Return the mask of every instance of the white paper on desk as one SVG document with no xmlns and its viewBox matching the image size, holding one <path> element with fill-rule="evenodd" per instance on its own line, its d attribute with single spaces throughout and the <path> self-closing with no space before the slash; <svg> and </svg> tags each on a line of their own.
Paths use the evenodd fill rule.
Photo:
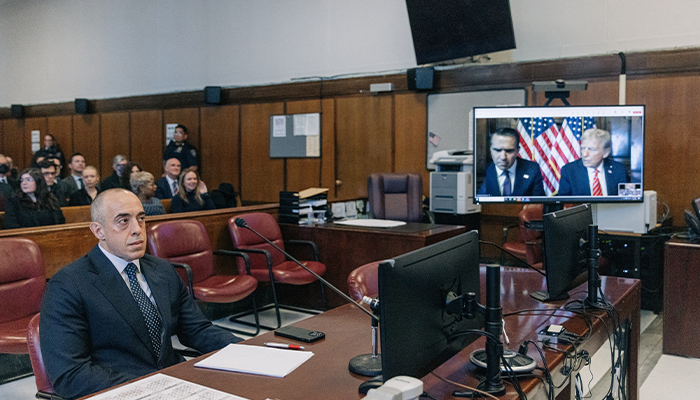
<svg viewBox="0 0 700 400">
<path fill-rule="evenodd" d="M 206 368 L 277 377 L 284 377 L 290 373 L 313 356 L 313 352 L 273 348 L 260 346 L 236 344 L 230 344 L 211 356 L 195 364 L 195 367 Z"/>
<path fill-rule="evenodd" d="M 373 219 L 358 219 L 354 220 L 337 221 L 333 224 L 339 224 L 352 226 L 369 227 L 388 228 L 401 226 L 406 224 L 406 222 L 400 221 L 389 220 Z"/>
<path fill-rule="evenodd" d="M 170 400 L 174 399 L 181 400 L 247 400 L 247 399 L 183 380 L 165 375 L 166 374 L 158 373 L 151 376 L 102 393 L 91 398 L 93 400 Z"/>
</svg>

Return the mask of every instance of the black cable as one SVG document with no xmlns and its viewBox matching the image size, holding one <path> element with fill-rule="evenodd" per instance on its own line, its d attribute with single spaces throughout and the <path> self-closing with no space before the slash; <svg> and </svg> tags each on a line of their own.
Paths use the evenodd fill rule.
<svg viewBox="0 0 700 400">
<path fill-rule="evenodd" d="M 481 244 L 487 244 L 492 245 L 496 247 L 507 254 L 512 256 L 522 264 L 523 264 L 528 268 L 533 270 L 546 277 L 546 273 L 545 273 L 539 269 L 538 269 L 526 262 L 521 259 L 517 256 L 494 242 L 479 240 L 480 245 Z"/>
</svg>

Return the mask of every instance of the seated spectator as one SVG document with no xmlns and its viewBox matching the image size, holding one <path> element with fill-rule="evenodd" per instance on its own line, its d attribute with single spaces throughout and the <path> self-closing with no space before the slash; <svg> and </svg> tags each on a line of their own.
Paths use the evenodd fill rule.
<svg viewBox="0 0 700 400">
<path fill-rule="evenodd" d="M 72 206 L 84 206 L 91 205 L 93 200 L 101 190 L 98 189 L 99 176 L 97 170 L 94 166 L 87 166 L 83 171 L 82 178 L 84 183 L 84 187 L 75 192 L 70 196 L 69 205 Z"/>
<path fill-rule="evenodd" d="M 131 174 L 138 172 L 142 172 L 143 170 L 138 163 L 131 161 L 133 162 L 128 162 L 125 166 L 121 176 L 121 187 L 127 190 L 131 190 L 130 179 Z"/>
<path fill-rule="evenodd" d="M 121 181 L 121 177 L 124 169 L 128 161 L 126 157 L 122 155 L 116 155 L 113 160 L 113 165 L 112 163 L 113 171 L 110 176 L 103 180 L 100 186 L 101 191 L 113 188 L 118 188 L 122 187 Z"/>
<path fill-rule="evenodd" d="M 57 178 L 58 170 L 52 159 L 46 159 L 39 163 L 39 168 L 42 174 L 47 185 L 48 190 L 52 193 L 58 198 L 61 198 L 60 185 L 58 185 Z"/>
<path fill-rule="evenodd" d="M 159 179 L 156 183 L 157 188 L 156 195 L 159 199 L 170 199 L 178 194 L 178 181 L 181 170 L 181 162 L 175 157 L 167 159 L 164 163 L 164 176 Z"/>
<path fill-rule="evenodd" d="M 60 224 L 65 223 L 65 219 L 59 206 L 58 200 L 48 189 L 42 174 L 39 169 L 33 168 L 27 168 L 20 175 L 20 190 L 17 191 L 15 196 L 9 199 L 6 207 L 4 223 L 6 228 L 10 229 L 15 228 L 31 227 Z"/>
<path fill-rule="evenodd" d="M 18 184 L 11 178 L 11 167 L 8 158 L 1 154 L 0 155 L 0 211 L 4 211 L 7 203 L 12 196 L 14 198 L 15 192 L 18 188 Z"/>
<path fill-rule="evenodd" d="M 179 190 L 178 194 L 172 198 L 171 211 L 174 213 L 207 210 L 212 210 L 216 208 L 212 200 L 206 190 L 206 186 L 203 192 L 200 189 L 200 179 L 198 174 L 194 168 L 191 167 L 184 170 L 180 176 L 179 181 Z"/>
<path fill-rule="evenodd" d="M 165 214 L 165 211 L 160 200 L 155 195 L 155 187 L 154 178 L 152 174 L 148 172 L 131 173 L 130 183 L 132 192 L 134 192 L 142 203 L 144 210 L 147 216 L 152 215 L 160 215 Z"/>
</svg>

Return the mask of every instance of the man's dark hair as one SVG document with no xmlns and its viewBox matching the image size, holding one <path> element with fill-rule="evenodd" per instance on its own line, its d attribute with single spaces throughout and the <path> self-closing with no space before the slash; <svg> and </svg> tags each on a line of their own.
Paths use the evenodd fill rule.
<svg viewBox="0 0 700 400">
<path fill-rule="evenodd" d="M 69 164 L 72 163 L 73 158 L 76 156 L 83 156 L 81 157 L 85 158 L 83 154 L 78 152 L 75 152 L 77 153 L 73 153 L 70 157 L 69 160 Z"/>
<path fill-rule="evenodd" d="M 512 128 L 502 127 L 503 128 L 499 128 L 490 135 L 490 140 L 489 144 L 491 144 L 492 139 L 494 135 L 509 137 L 513 138 L 515 142 L 516 148 L 519 148 L 519 135 L 518 131 Z"/>
<path fill-rule="evenodd" d="M 175 129 L 180 128 L 182 129 L 185 134 L 188 134 L 188 130 L 187 130 L 186 126 L 179 124 L 175 127 Z"/>
<path fill-rule="evenodd" d="M 56 169 L 56 165 L 49 159 L 43 159 L 38 165 L 39 168 L 45 168 L 43 169 L 50 168 L 54 168 L 54 170 Z"/>
</svg>

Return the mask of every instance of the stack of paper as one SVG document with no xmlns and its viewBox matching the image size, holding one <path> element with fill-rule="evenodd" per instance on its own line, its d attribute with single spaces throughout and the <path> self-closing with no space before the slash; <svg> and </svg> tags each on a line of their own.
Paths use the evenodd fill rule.
<svg viewBox="0 0 700 400">
<path fill-rule="evenodd" d="M 313 356 L 313 352 L 264 347 L 259 346 L 236 344 L 230 344 L 213 355 L 195 364 L 195 367 L 208 368 L 236 372 L 246 373 L 276 377 L 283 377 L 287 375 Z"/>
</svg>

